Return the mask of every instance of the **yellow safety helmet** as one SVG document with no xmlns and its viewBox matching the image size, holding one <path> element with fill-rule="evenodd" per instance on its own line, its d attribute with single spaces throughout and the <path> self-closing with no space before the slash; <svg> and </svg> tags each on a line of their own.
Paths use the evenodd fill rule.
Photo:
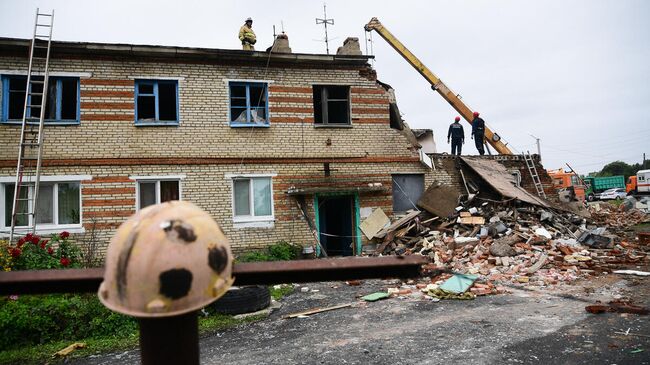
<svg viewBox="0 0 650 365">
<path fill-rule="evenodd" d="M 108 246 L 104 279 L 98 291 L 99 300 L 110 310 L 137 317 L 159 317 L 179 315 L 200 309 L 222 296 L 233 284 L 232 271 L 233 258 L 228 241 L 218 225 L 206 212 L 189 202 L 173 201 L 144 208 L 121 225 Z"/>
</svg>

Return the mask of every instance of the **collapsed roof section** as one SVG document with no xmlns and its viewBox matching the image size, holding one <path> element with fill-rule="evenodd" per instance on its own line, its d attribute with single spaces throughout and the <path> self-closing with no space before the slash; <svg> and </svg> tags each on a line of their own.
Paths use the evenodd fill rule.
<svg viewBox="0 0 650 365">
<path fill-rule="evenodd" d="M 530 193 L 523 188 L 517 185 L 512 175 L 505 167 L 505 166 L 494 160 L 477 157 L 472 157 L 464 156 L 460 158 L 488 184 L 504 197 L 512 198 L 541 207 L 550 208 L 550 205 L 543 199 Z"/>
</svg>

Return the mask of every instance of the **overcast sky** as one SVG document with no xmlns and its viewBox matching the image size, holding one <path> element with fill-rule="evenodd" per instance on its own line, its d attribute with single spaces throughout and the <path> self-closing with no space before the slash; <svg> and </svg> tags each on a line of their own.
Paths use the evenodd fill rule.
<svg viewBox="0 0 650 365">
<path fill-rule="evenodd" d="M 331 1 L 327 2 L 327 16 L 335 21 L 329 32 L 333 52 L 347 36 L 359 37 L 365 53 L 364 26 L 374 15 L 473 109 L 480 111 L 489 126 L 503 137 L 515 151 L 536 151 L 534 135 L 540 138 L 545 168 L 561 168 L 566 161 L 582 173 L 598 170 L 607 162 L 621 160 L 630 163 L 642 162 L 643 152 L 650 152 L 650 0 L 562 0 L 526 1 L 522 0 L 386 1 Z M 323 26 L 315 24 L 315 17 L 323 18 L 323 3 L 316 1 L 210 1 L 186 0 L 180 1 L 0 0 L 0 37 L 31 37 L 35 8 L 56 9 L 54 40 L 206 47 L 240 49 L 237 32 L 244 19 L 252 16 L 258 39 L 257 49 L 264 49 L 272 44 L 274 24 L 279 32 L 282 25 L 289 36 L 293 51 L 303 53 L 325 53 Z M 432 91 L 425 80 L 376 34 L 373 34 L 375 65 L 379 79 L 395 88 L 400 109 L 411 128 L 433 128 L 439 151 L 447 151 L 446 132 L 456 113 L 438 94 Z M 477 153 L 467 133 L 464 152 Z"/>
</svg>

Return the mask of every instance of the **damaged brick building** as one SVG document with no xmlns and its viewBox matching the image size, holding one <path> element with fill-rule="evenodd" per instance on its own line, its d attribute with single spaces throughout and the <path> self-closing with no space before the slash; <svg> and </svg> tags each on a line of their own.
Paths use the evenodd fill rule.
<svg viewBox="0 0 650 365">
<path fill-rule="evenodd" d="M 126 218 L 147 205 L 178 199 L 190 201 L 209 212 L 223 228 L 235 252 L 258 249 L 282 240 L 311 247 L 317 236 L 330 255 L 359 255 L 367 238 L 361 234 L 359 223 L 377 207 L 390 215 L 413 208 L 423 191 L 435 181 L 460 187 L 458 169 L 448 155 L 424 154 L 414 133 L 401 121 L 390 86 L 377 81 L 368 56 L 357 54 L 318 55 L 283 52 L 250 52 L 233 50 L 90 43 L 53 42 L 50 66 L 50 83 L 39 199 L 38 233 L 45 235 L 66 230 L 80 243 L 93 246 L 101 255 L 114 231 Z M 29 40 L 0 38 L 0 75 L 2 79 L 0 142 L 4 146 L 0 155 L 0 234 L 6 234 L 10 227 L 17 148 L 24 101 Z M 514 155 L 503 158 L 520 168 L 523 186 L 534 192 L 526 183 L 525 164 Z M 550 189 L 551 179 L 541 181 Z"/>
</svg>

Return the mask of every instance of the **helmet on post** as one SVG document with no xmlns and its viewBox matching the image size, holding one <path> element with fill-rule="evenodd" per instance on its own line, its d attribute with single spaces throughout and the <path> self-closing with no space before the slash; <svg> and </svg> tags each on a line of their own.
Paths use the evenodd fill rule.
<svg viewBox="0 0 650 365">
<path fill-rule="evenodd" d="M 106 256 L 106 268 L 103 281 L 98 292 L 99 299 L 109 309 L 124 314 L 139 317 L 162 317 L 179 315 L 200 309 L 222 296 L 232 286 L 232 263 L 233 259 L 228 241 L 218 225 L 207 213 L 189 202 L 175 201 L 143 208 L 120 226 L 109 245 Z"/>
<path fill-rule="evenodd" d="M 458 116 L 456 116 L 455 119 L 456 122 L 460 121 L 461 118 Z"/>
</svg>

